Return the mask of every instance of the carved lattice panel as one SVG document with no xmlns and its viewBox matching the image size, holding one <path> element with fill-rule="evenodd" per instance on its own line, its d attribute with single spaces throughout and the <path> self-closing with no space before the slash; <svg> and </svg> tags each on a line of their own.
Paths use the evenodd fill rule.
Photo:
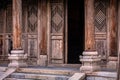
<svg viewBox="0 0 120 80">
<path fill-rule="evenodd" d="M 64 8 L 62 7 L 64 7 L 62 3 L 52 3 L 51 8 L 51 22 L 52 28 L 51 26 L 52 30 L 51 28 L 52 33 L 57 32 L 55 33 L 62 32 L 63 31 L 64 21 L 64 15 L 63 17 L 64 13 Z"/>
<path fill-rule="evenodd" d="M 108 19 L 107 21 L 108 13 L 107 11 L 109 10 L 107 10 L 109 6 L 108 7 L 109 0 L 95 0 L 94 5 L 94 27 L 95 31 L 94 29 L 95 33 L 94 31 L 95 37 L 95 39 L 96 43 L 95 41 L 96 47 L 96 49 L 98 52 L 100 56 L 101 54 L 102 58 L 106 59 L 107 53 L 107 44 L 108 46 L 107 42 L 108 44 L 107 40 L 107 36 L 108 32 L 107 33 L 108 26 L 107 25 L 108 21 L 107 23 Z"/>
<path fill-rule="evenodd" d="M 28 5 L 29 5 L 28 8 L 28 32 L 31 33 L 36 33 L 37 31 L 37 27 L 38 23 L 37 25 L 38 15 L 37 16 L 38 12 L 38 0 L 29 0 Z"/>
<path fill-rule="evenodd" d="M 53 64 L 63 64 L 64 62 L 64 38 L 63 40 L 64 34 L 64 5 L 62 1 L 63 0 L 59 1 L 61 0 L 51 0 L 50 5 L 50 12 L 51 10 L 50 17 L 51 17 L 50 24 L 50 48 L 49 46 L 50 52 L 49 51 L 50 57 L 50 63 Z"/>
<path fill-rule="evenodd" d="M 106 16 L 107 18 L 106 13 L 107 7 L 106 0 L 95 0 L 95 6 L 94 4 L 95 9 L 95 13 L 94 16 L 95 14 L 94 20 L 95 18 L 94 24 L 95 22 L 95 30 L 96 34 L 98 32 L 106 32 L 107 28 L 106 24 L 107 26 L 106 20 Z"/>
</svg>

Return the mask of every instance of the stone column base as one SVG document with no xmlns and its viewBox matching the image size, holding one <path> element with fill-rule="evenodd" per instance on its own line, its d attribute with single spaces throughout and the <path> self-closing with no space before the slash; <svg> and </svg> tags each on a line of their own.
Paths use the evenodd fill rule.
<svg viewBox="0 0 120 80">
<path fill-rule="evenodd" d="M 27 58 L 27 54 L 24 54 L 24 50 L 12 50 L 11 53 L 8 58 L 10 61 L 10 62 L 8 66 L 9 67 L 18 67 L 16 68 L 21 67 L 27 67 L 27 65 L 25 61 Z"/>
<path fill-rule="evenodd" d="M 108 59 L 107 68 L 109 69 L 116 70 L 117 68 L 117 57 L 109 57 Z"/>
<path fill-rule="evenodd" d="M 97 51 L 84 51 L 83 54 L 83 56 L 80 56 L 80 60 L 82 63 L 82 67 L 81 65 L 80 69 L 81 72 L 90 73 L 91 72 L 100 70 L 100 66 L 99 63 L 101 59 L 98 57 L 98 55 Z"/>
</svg>

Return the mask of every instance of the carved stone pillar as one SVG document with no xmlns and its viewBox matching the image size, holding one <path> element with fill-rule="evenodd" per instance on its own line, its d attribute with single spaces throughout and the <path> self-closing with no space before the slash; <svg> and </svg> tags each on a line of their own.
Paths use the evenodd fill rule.
<svg viewBox="0 0 120 80">
<path fill-rule="evenodd" d="M 9 58 L 11 62 L 10 63 L 8 66 L 11 67 L 23 67 L 28 65 L 24 62 L 24 59 L 26 59 L 26 54 L 25 56 L 24 51 L 21 46 L 21 36 L 22 30 L 21 32 L 22 20 L 22 0 L 13 0 L 12 6 L 13 5 L 12 9 L 13 13 L 13 50 L 11 51 L 11 55 L 9 55 Z"/>
<path fill-rule="evenodd" d="M 117 30 L 116 32 L 117 28 L 117 20 L 116 19 L 117 15 L 116 11 L 117 12 L 116 10 L 117 6 L 116 8 L 117 4 L 116 0 L 110 0 L 110 11 L 109 9 L 110 13 L 109 11 L 110 16 L 109 19 L 110 23 L 109 21 L 110 25 L 109 23 L 110 27 L 109 31 L 110 33 L 110 37 L 109 35 L 110 41 L 110 46 L 109 51 L 110 49 L 109 53 L 110 51 L 109 55 L 109 59 L 108 57 L 109 63 L 108 61 L 107 67 L 112 69 L 116 69 L 117 61 Z"/>
<path fill-rule="evenodd" d="M 82 66 L 80 67 L 80 71 L 83 72 L 92 72 L 100 69 L 99 65 L 98 64 L 98 63 L 100 60 L 98 56 L 98 53 L 95 49 L 95 41 L 94 37 L 95 39 L 94 34 L 94 0 L 85 0 L 85 51 L 83 52 L 83 56 L 80 56 L 80 61 L 82 62 Z"/>
</svg>

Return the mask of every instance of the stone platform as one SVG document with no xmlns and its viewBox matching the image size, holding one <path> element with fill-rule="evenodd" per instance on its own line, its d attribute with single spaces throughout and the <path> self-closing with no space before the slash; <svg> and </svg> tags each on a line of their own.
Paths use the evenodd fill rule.
<svg viewBox="0 0 120 80">
<path fill-rule="evenodd" d="M 36 67 L 38 66 L 34 67 L 30 66 L 31 67 L 24 68 L 20 68 L 16 70 L 17 71 L 13 73 L 4 80 L 67 80 L 76 73 L 80 72 L 79 71 L 79 69 L 73 68 L 65 68 L 51 67 Z M 6 72 L 7 67 L 0 67 L 0 74 L 4 74 L 5 70 Z"/>
<path fill-rule="evenodd" d="M 71 79 L 76 80 L 116 80 L 117 75 L 116 71 L 111 71 L 110 73 L 110 70 L 103 70 L 90 73 L 86 74 L 82 73 L 80 73 L 79 68 L 69 68 L 53 67 L 38 67 L 40 66 L 36 67 L 38 66 L 34 67 L 30 66 L 31 67 L 24 68 L 20 68 L 13 73 L 5 79 L 3 80 L 73 80 Z M 7 67 L 0 67 L 0 74 L 2 74 L 6 71 Z"/>
</svg>

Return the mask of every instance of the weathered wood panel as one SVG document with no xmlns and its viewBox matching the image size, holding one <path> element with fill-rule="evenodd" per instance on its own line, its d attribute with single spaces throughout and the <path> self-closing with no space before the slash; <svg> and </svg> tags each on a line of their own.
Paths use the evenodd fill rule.
<svg viewBox="0 0 120 80">
<path fill-rule="evenodd" d="M 23 0 L 23 4 L 22 7 L 23 5 L 22 12 L 22 23 L 23 21 L 22 28 L 22 47 L 28 55 L 28 61 L 27 61 L 29 65 L 35 65 L 37 64 L 38 56 L 39 58 L 38 53 L 39 55 L 38 50 L 38 0 L 33 0 L 35 1 L 31 0 Z"/>
<path fill-rule="evenodd" d="M 109 38 L 110 40 L 110 51 L 109 55 L 112 56 L 117 56 L 117 36 L 116 38 L 117 34 L 116 31 L 117 33 L 116 29 L 117 31 L 117 12 L 116 14 L 117 10 L 117 2 L 116 1 L 118 0 L 110 0 L 110 19 L 109 17 L 110 21 L 110 32 L 109 30 L 110 34 Z"/>
<path fill-rule="evenodd" d="M 108 43 L 107 38 L 108 32 L 108 28 L 109 30 L 108 26 L 107 22 L 108 24 L 107 16 L 108 18 L 108 9 L 109 5 L 108 7 L 109 1 L 110 0 L 95 0 L 94 5 L 95 12 L 94 13 L 94 24 L 95 32 L 94 30 L 95 40 L 96 50 L 98 51 L 99 55 L 102 55 L 100 56 L 104 59 L 106 59 L 108 50 L 107 51 L 108 47 L 107 49 L 108 45 L 107 47 Z"/>
<path fill-rule="evenodd" d="M 40 20 L 39 25 L 40 23 L 40 31 L 39 32 L 40 36 L 39 34 L 40 40 L 39 38 L 40 42 L 39 45 L 40 51 L 40 55 L 47 55 L 47 20 L 48 22 L 47 17 L 47 13 L 48 15 L 47 8 L 47 2 L 49 1 L 45 0 L 41 0 L 39 5 L 41 6 L 39 6 L 40 10 Z"/>
<path fill-rule="evenodd" d="M 64 22 L 64 17 L 65 19 L 64 14 L 64 4 L 62 0 L 60 1 L 58 0 L 54 1 L 56 0 L 51 0 L 50 3 L 50 12 L 51 10 L 50 17 L 50 30 L 49 28 L 50 32 L 50 41 L 49 46 L 50 44 L 49 50 L 50 48 L 49 57 L 50 57 L 49 60 L 51 61 L 48 61 L 52 64 L 60 64 L 64 63 L 64 54 L 65 56 L 64 49 L 64 27 L 65 29 Z"/>
</svg>

